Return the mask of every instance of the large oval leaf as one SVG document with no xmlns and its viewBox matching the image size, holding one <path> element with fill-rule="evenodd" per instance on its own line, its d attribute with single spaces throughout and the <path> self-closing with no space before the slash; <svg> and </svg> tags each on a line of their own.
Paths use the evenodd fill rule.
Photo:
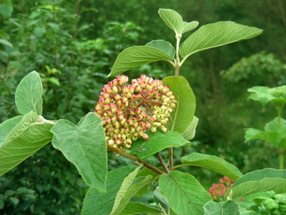
<svg viewBox="0 0 286 215">
<path fill-rule="evenodd" d="M 171 9 L 166 9 L 160 8 L 158 12 L 161 18 L 169 28 L 171 28 L 174 32 L 178 34 L 182 32 L 183 22 L 183 20 L 180 14 L 177 12 Z"/>
<path fill-rule="evenodd" d="M 188 82 L 184 77 L 180 76 L 170 76 L 163 79 L 163 84 L 169 87 L 176 97 L 177 101 L 177 104 L 175 109 L 172 113 L 171 118 L 171 130 L 177 131 L 181 133 L 185 132 L 185 130 L 189 127 L 193 120 L 196 106 L 196 103 L 195 96 Z"/>
<path fill-rule="evenodd" d="M 121 52 L 117 57 L 111 69 L 111 74 L 110 72 L 109 76 L 115 76 L 132 69 L 136 68 L 145 64 L 163 60 L 166 61 L 171 61 L 173 60 L 168 54 L 157 48 L 156 48 L 149 46 L 134 46 L 126 49 Z"/>
<path fill-rule="evenodd" d="M 204 206 L 204 215 L 240 215 L 239 206 L 237 203 L 231 200 L 224 202 L 217 202 L 211 201 L 207 202 Z"/>
<path fill-rule="evenodd" d="M 86 195 L 83 203 L 83 207 L 81 213 L 83 215 L 92 215 L 96 214 L 105 215 L 109 215 L 112 210 L 115 198 L 122 184 L 124 179 L 134 168 L 132 167 L 127 166 L 125 167 L 116 169 L 109 172 L 108 171 L 106 192 L 102 193 L 97 190 L 94 188 L 90 187 Z"/>
<path fill-rule="evenodd" d="M 176 51 L 172 44 L 170 42 L 162 40 L 153 40 L 149 42 L 145 45 L 148 46 L 159 49 L 160 50 L 169 55 L 171 59 L 174 59 Z"/>
<path fill-rule="evenodd" d="M 208 169 L 221 174 L 235 180 L 242 176 L 242 174 L 237 167 L 236 167 L 230 163 L 216 156 L 210 155 L 194 152 L 182 158 L 182 163 L 187 164 L 192 166 L 196 166 Z"/>
<path fill-rule="evenodd" d="M 207 201 L 211 200 L 211 197 L 207 191 L 206 191 L 195 177 L 189 174 L 177 171 L 173 171 L 168 175 L 164 174 L 160 176 L 159 181 L 159 185 L 161 194 L 166 198 L 170 206 L 174 211 L 176 213 L 182 215 L 188 215 L 192 214 L 196 215 L 203 214 L 203 206 Z"/>
<path fill-rule="evenodd" d="M 281 193 L 286 192 L 286 170 L 280 170 L 276 169 L 266 168 L 267 169 L 258 170 L 248 173 L 239 178 L 233 185 L 231 189 L 230 194 L 234 197 L 238 197 L 247 195 L 258 192 L 263 192 L 272 190 L 277 193 Z"/>
<path fill-rule="evenodd" d="M 257 28 L 243 25 L 230 21 L 220 21 L 220 22 L 208 24 L 201 27 L 196 31 L 189 36 L 183 43 L 180 48 L 180 55 L 184 58 L 189 56 L 197 52 L 212 48 L 221 46 L 243 40 L 252 38 L 262 33 L 262 30 Z"/>
<path fill-rule="evenodd" d="M 37 72 L 33 71 L 24 77 L 19 84 L 16 90 L 15 96 L 15 100 L 18 111 L 22 114 L 26 114 L 32 111 L 36 112 L 39 115 L 43 114 L 42 113 L 42 106 L 43 102 L 42 98 L 43 90 L 42 84 L 40 76 Z"/>
<path fill-rule="evenodd" d="M 4 125 L 0 126 L 2 130 L 5 124 L 5 129 L 8 134 L 6 133 L 3 141 L 0 146 L 0 176 L 7 172 L 35 153 L 38 150 L 50 142 L 52 138 L 52 135 L 50 131 L 52 124 L 40 117 L 35 112 L 31 112 L 25 115 L 17 124 L 17 121 L 21 118 L 17 117 L 12 120 L 6 121 Z M 4 134 L 5 132 L 1 133 Z"/>
<path fill-rule="evenodd" d="M 94 113 L 90 113 L 81 119 L 78 126 L 67 120 L 59 120 L 51 130 L 54 135 L 52 143 L 55 148 L 61 151 L 66 158 L 72 163 L 73 163 L 84 180 L 87 184 L 87 185 L 95 187 L 100 191 L 105 191 L 106 184 L 107 170 L 107 149 L 105 141 L 105 133 L 102 124 L 101 118 Z"/>
<path fill-rule="evenodd" d="M 168 131 L 167 133 L 158 132 L 150 134 L 149 139 L 147 140 L 143 140 L 141 139 L 133 143 L 131 153 L 142 159 L 144 159 L 151 156 L 156 153 L 170 147 L 178 147 L 186 144 L 188 141 L 184 139 L 182 135 L 180 133 L 172 131 Z"/>
</svg>

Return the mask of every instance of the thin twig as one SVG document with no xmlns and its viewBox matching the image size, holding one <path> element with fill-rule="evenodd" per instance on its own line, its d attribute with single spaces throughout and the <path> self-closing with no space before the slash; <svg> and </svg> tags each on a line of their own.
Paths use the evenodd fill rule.
<svg viewBox="0 0 286 215">
<path fill-rule="evenodd" d="M 182 35 L 177 33 L 176 34 L 176 57 L 174 62 L 175 64 L 174 63 L 175 71 L 175 76 L 179 76 L 181 63 L 179 53 L 180 46 L 180 42 Z M 173 147 L 170 147 L 169 150 L 169 169 L 172 170 L 173 168 L 174 160 L 173 155 L 174 157 L 174 151 Z"/>
<path fill-rule="evenodd" d="M 172 146 L 170 149 L 169 147 L 169 169 L 172 170 L 173 168 L 174 161 L 173 158 L 174 150 Z"/>
<path fill-rule="evenodd" d="M 162 157 L 160 153 L 157 153 L 157 157 L 161 165 L 167 174 L 168 173 L 170 172 L 170 171 L 165 163 L 163 158 Z"/>
<path fill-rule="evenodd" d="M 148 168 L 153 171 L 159 174 L 163 174 L 164 172 L 148 163 L 136 157 L 121 150 L 117 148 L 111 147 L 109 145 L 109 149 L 113 151 L 114 153 L 119 154 L 129 159 L 137 162 L 141 164 L 147 168 Z"/>
</svg>

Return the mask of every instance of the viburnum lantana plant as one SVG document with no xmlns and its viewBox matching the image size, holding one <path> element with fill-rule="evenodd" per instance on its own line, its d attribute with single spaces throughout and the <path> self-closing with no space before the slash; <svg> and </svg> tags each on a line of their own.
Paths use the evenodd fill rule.
<svg viewBox="0 0 286 215">
<path fill-rule="evenodd" d="M 42 99 L 43 89 L 40 77 L 37 72 L 32 72 L 23 78 L 16 89 L 15 100 L 20 115 L 3 122 L 0 126 L 0 175 L 4 174 L 16 166 L 44 146 L 50 143 L 66 157 L 77 169 L 82 178 L 89 188 L 83 203 L 81 215 L 173 214 L 183 215 L 218 214 L 239 214 L 239 208 L 236 201 L 239 197 L 261 191 L 273 190 L 277 192 L 286 192 L 286 174 L 285 170 L 267 169 L 254 171 L 244 175 L 232 164 L 216 156 L 194 152 L 181 158 L 181 163 L 174 163 L 174 147 L 179 147 L 184 145 L 194 138 L 198 118 L 194 116 L 196 104 L 194 94 L 187 80 L 180 75 L 180 69 L 186 60 L 193 54 L 208 49 L 255 37 L 261 33 L 260 29 L 239 24 L 229 21 L 224 21 L 204 25 L 195 31 L 198 25 L 197 21 L 187 22 L 175 11 L 168 9 L 160 9 L 158 13 L 167 26 L 173 30 L 176 40 L 175 47 L 169 42 L 162 40 L 154 40 L 144 45 L 129 47 L 120 53 L 113 64 L 109 78 L 115 78 L 104 86 L 93 111 L 84 116 L 77 125 L 66 119 L 48 120 L 43 117 Z M 205 168 L 228 177 L 236 181 L 225 194 L 222 202 L 214 202 L 208 192 L 191 173 L 178 171 L 183 166 L 193 166 Z M 166 77 L 162 80 L 156 80 L 146 75 L 142 75 L 128 83 L 128 77 L 121 74 L 129 70 L 134 70 L 138 67 L 156 61 L 165 61 L 174 67 L 174 76 Z M 108 170 L 108 153 L 114 153 L 127 158 L 131 160 L 134 164 L 112 170 Z M 140 202 L 143 191 L 148 193 L 153 192 L 153 198 Z M 193 32 L 180 44 L 185 34 Z M 168 151 L 163 158 L 161 151 Z M 159 161 L 154 162 L 153 156 Z"/>
</svg>

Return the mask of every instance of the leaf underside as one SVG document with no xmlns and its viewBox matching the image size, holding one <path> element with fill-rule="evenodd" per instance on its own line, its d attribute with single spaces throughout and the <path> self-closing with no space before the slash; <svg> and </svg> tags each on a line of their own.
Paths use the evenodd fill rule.
<svg viewBox="0 0 286 215">
<path fill-rule="evenodd" d="M 0 176 L 4 174 L 22 162 L 51 141 L 52 137 L 50 130 L 52 125 L 45 122 L 40 118 L 36 112 L 31 112 L 22 116 L 15 118 L 9 120 L 1 124 L 0 128 L 6 127 L 6 134 L 4 135 L 4 129 L 1 129 L 3 133 L 1 137 L 2 139 L 2 143 L 0 143 Z"/>
<path fill-rule="evenodd" d="M 105 191 L 107 172 L 107 150 L 105 140 L 105 133 L 102 124 L 101 118 L 94 113 L 90 113 L 81 119 L 78 126 L 67 120 L 59 120 L 51 130 L 54 135 L 52 143 L 53 147 L 61 151 L 68 161 L 74 164 L 80 174 L 86 183 L 90 186 L 96 187 L 99 191 L 103 192 Z"/>
</svg>

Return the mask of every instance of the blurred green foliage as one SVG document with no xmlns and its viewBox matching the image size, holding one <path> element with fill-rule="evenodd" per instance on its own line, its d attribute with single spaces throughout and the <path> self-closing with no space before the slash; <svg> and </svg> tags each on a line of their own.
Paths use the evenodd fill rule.
<svg viewBox="0 0 286 215">
<path fill-rule="evenodd" d="M 270 192 L 263 192 L 251 195 L 245 198 L 242 198 L 240 202 L 239 202 L 241 209 L 241 213 L 257 215 L 270 215 L 268 214 L 275 215 L 282 215 L 286 213 L 286 194 L 277 194 L 272 191 L 268 191 Z"/>
<path fill-rule="evenodd" d="M 244 172 L 265 167 L 276 167 L 276 153 L 270 147 L 260 143 L 253 145 L 244 144 L 243 136 L 245 127 L 262 127 L 263 123 L 270 120 L 273 115 L 269 109 L 264 109 L 258 114 L 261 109 L 258 104 L 247 100 L 247 88 L 254 85 L 264 85 L 273 86 L 285 84 L 286 41 L 284 36 L 286 32 L 286 3 L 281 0 L 270 1 L 266 0 L 235 1 L 229 0 L 185 0 L 181 1 L 145 0 L 140 1 L 112 0 L 108 1 L 80 0 L 71 1 L 63 0 L 43 0 L 19 1 L 1 0 L 0 8 L 0 122 L 16 114 L 13 95 L 18 82 L 24 75 L 33 70 L 38 71 L 44 80 L 45 89 L 44 106 L 47 119 L 66 118 L 75 122 L 87 112 L 92 111 L 102 86 L 108 81 L 106 77 L 118 53 L 128 46 L 145 43 L 152 39 L 160 38 L 175 42 L 171 30 L 165 27 L 157 14 L 158 8 L 171 8 L 177 10 L 187 20 L 197 20 L 202 24 L 224 20 L 230 20 L 247 25 L 256 26 L 265 30 L 262 35 L 254 39 L 194 55 L 183 67 L 181 74 L 187 77 L 197 97 L 197 115 L 200 119 L 195 140 L 191 147 L 187 146 L 174 152 L 178 161 L 184 153 L 194 150 L 220 156 L 240 167 Z M 0 179 L 0 214 L 78 214 L 80 209 L 85 188 L 74 167 L 62 158 L 58 152 L 49 147 L 45 148 L 17 168 Z M 141 67 L 139 70 L 159 79 L 173 73 L 173 68 L 165 64 L 158 63 Z M 193 173 L 207 186 L 218 176 L 192 168 Z M 127 161 L 115 158 L 112 165 L 116 166 Z M 136 72 L 130 72 L 131 77 L 136 77 Z"/>
</svg>

